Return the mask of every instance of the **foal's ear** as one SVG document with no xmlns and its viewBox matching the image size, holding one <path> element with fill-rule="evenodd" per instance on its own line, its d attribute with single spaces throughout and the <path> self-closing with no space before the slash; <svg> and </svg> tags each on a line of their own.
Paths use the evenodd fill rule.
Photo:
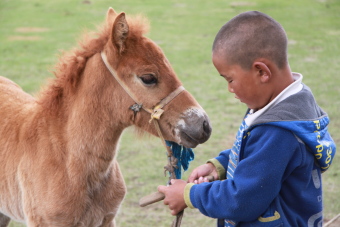
<svg viewBox="0 0 340 227">
<path fill-rule="evenodd" d="M 114 19 L 116 18 L 117 14 L 113 8 L 109 7 L 109 8 L 106 15 L 106 20 L 107 24 L 111 24 L 110 25 L 114 23 Z"/>
<path fill-rule="evenodd" d="M 112 32 L 112 36 L 111 40 L 113 43 L 117 48 L 119 53 L 121 54 L 125 49 L 125 42 L 127 38 L 129 30 L 129 27 L 126 20 L 124 11 L 123 13 L 122 11 L 116 18 L 113 24 Z"/>
</svg>

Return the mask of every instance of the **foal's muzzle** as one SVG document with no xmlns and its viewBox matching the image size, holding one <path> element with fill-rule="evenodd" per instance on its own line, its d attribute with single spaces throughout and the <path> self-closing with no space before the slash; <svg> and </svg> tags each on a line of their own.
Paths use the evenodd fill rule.
<svg viewBox="0 0 340 227">
<path fill-rule="evenodd" d="M 195 108 L 191 108 L 185 112 L 182 118 L 178 123 L 177 130 L 178 136 L 180 139 L 180 144 L 186 147 L 194 148 L 199 144 L 206 142 L 209 138 L 211 134 L 212 128 L 208 117 L 206 113 L 201 109 Z"/>
</svg>

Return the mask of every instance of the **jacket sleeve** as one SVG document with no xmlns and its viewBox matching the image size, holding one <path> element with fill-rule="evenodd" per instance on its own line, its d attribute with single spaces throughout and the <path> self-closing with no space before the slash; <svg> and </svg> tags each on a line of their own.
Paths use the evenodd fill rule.
<svg viewBox="0 0 340 227">
<path fill-rule="evenodd" d="M 255 219 L 261 215 L 268 207 L 275 197 L 277 197 L 281 188 L 281 183 L 287 166 L 292 159 L 296 160 L 296 167 L 300 165 L 301 161 L 301 152 L 296 152 L 296 150 L 301 148 L 293 133 L 287 130 L 273 126 L 265 125 L 256 127 L 252 130 L 245 144 L 243 144 L 244 148 L 243 157 L 235 170 L 233 179 L 229 179 L 222 181 L 216 181 L 209 183 L 203 183 L 195 185 L 188 185 L 185 191 L 187 199 L 190 198 L 191 207 L 198 208 L 203 214 L 213 218 L 230 219 L 237 221 L 250 221 Z M 216 158 L 224 163 L 225 158 Z"/>
<path fill-rule="evenodd" d="M 220 151 L 219 157 L 218 155 L 215 159 L 226 169 L 227 169 L 229 161 L 229 154 L 231 149 L 226 149 L 228 150 L 225 150 L 221 152 Z"/>
<path fill-rule="evenodd" d="M 207 163 L 211 163 L 215 166 L 220 180 L 226 179 L 226 170 L 228 166 L 229 158 L 230 149 L 229 149 L 221 152 L 218 157 L 208 160 Z"/>
</svg>

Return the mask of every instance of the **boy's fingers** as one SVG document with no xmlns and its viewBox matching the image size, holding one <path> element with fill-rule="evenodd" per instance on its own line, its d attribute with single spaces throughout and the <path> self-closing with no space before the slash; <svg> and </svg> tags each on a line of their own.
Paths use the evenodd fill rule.
<svg viewBox="0 0 340 227">
<path fill-rule="evenodd" d="M 204 182 L 204 178 L 202 177 L 199 178 L 199 183 L 203 183 Z"/>
<path fill-rule="evenodd" d="M 163 193 L 164 194 L 165 194 L 167 187 L 168 186 L 159 185 L 161 186 L 157 186 L 159 187 L 157 188 L 159 192 Z"/>
<path fill-rule="evenodd" d="M 192 172 L 189 177 L 188 180 L 189 183 L 193 183 L 196 179 L 197 181 L 198 176 L 195 172 Z"/>
<path fill-rule="evenodd" d="M 205 182 L 211 182 L 215 181 L 215 177 L 211 175 L 209 175 L 204 178 L 208 181 Z"/>
<path fill-rule="evenodd" d="M 167 189 L 167 186 L 159 185 L 161 186 L 157 186 L 159 187 L 157 188 L 159 192 L 165 194 L 163 195 L 167 195 L 165 193 Z M 163 201 L 164 205 L 168 205 L 168 200 L 167 202 L 166 196 L 165 196 Z"/>
<path fill-rule="evenodd" d="M 189 176 L 188 181 L 190 183 L 192 183 L 200 177 L 199 171 L 197 170 L 201 167 L 197 167 L 197 168 L 193 170 Z"/>
<path fill-rule="evenodd" d="M 171 210 L 171 215 L 175 216 L 175 214 L 176 216 L 178 212 L 174 210 Z"/>
</svg>

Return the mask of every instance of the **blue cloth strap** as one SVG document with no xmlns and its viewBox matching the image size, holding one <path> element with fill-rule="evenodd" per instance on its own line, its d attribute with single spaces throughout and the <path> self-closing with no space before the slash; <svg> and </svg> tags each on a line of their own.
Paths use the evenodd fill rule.
<svg viewBox="0 0 340 227">
<path fill-rule="evenodd" d="M 181 179 L 182 173 L 182 167 L 185 172 L 187 170 L 191 161 L 194 160 L 194 154 L 193 149 L 189 148 L 187 148 L 174 142 L 170 141 L 165 141 L 167 146 L 169 146 L 173 153 L 173 156 L 178 159 L 177 166 L 179 168 L 175 168 L 175 174 L 177 179 Z"/>
</svg>

